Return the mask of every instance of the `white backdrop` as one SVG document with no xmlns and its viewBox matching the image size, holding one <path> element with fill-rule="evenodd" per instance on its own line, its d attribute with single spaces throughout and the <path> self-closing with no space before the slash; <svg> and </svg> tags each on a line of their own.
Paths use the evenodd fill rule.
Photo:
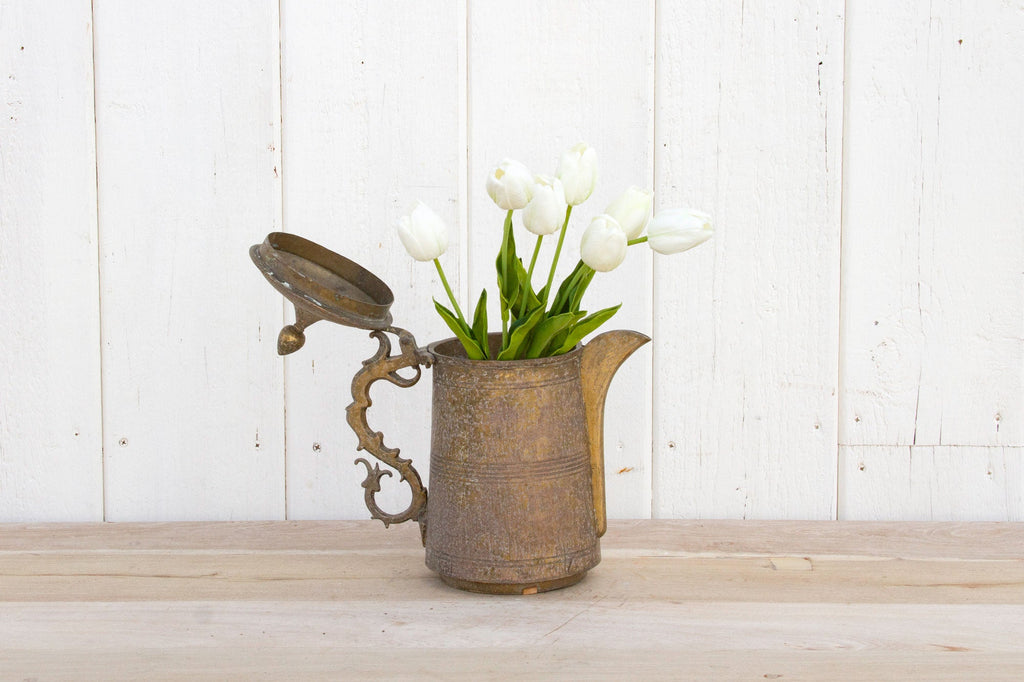
<svg viewBox="0 0 1024 682">
<path fill-rule="evenodd" d="M 654 188 L 658 207 L 693 205 L 714 215 L 716 238 L 692 252 L 668 258 L 635 248 L 623 268 L 594 282 L 587 307 L 626 303 L 612 325 L 647 332 L 655 340 L 625 363 L 609 392 L 606 446 L 609 511 L 615 517 L 669 517 L 1024 520 L 1024 65 L 1024 7 L 1018 1 L 812 0 L 338 1 L 0 0 L 0 521 L 365 518 L 354 437 L 343 420 L 352 376 L 377 345 L 362 332 L 322 323 L 309 330 L 306 348 L 282 361 L 275 353 L 276 332 L 293 314 L 250 263 L 246 249 L 274 230 L 296 232 L 343 253 L 380 275 L 395 290 L 394 320 L 425 344 L 448 333 L 428 303 L 443 292 L 434 270 L 407 257 L 391 226 L 418 199 L 430 204 L 454 229 L 444 267 L 465 301 L 491 282 L 502 217 L 482 188 L 488 168 L 507 155 L 550 174 L 562 149 L 584 139 L 601 155 L 601 182 L 570 228 L 567 268 L 585 222 L 630 183 Z M 377 388 L 370 420 L 427 475 L 429 380 L 412 389 Z"/>
</svg>

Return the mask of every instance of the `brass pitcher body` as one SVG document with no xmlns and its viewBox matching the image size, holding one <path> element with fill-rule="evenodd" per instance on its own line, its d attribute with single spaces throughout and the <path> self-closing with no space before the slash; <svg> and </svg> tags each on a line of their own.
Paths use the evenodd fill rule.
<svg viewBox="0 0 1024 682">
<path fill-rule="evenodd" d="M 469 590 L 509 593 L 546 590 L 574 583 L 601 560 L 592 482 L 591 460 L 581 373 L 582 348 L 555 357 L 521 361 L 474 361 L 466 359 L 459 343 L 453 339 L 428 346 L 433 359 L 432 434 L 425 541 L 427 566 L 449 583 Z"/>
<path fill-rule="evenodd" d="M 603 415 L 606 392 L 619 365 L 650 338 L 637 332 L 620 330 L 605 333 L 561 356 L 513 361 L 469 360 L 457 339 L 448 339 L 420 349 L 410 333 L 389 327 L 400 338 L 402 353 L 392 355 L 390 342 L 383 331 L 372 332 L 382 346 L 353 379 L 353 403 L 347 408 L 348 422 L 359 437 L 359 446 L 398 472 L 413 494 L 408 508 L 398 513 L 387 513 L 375 501 L 382 477 L 391 474 L 363 458 L 358 459 L 368 470 L 362 485 L 371 515 L 387 524 L 416 519 L 421 528 L 428 566 L 454 587 L 481 592 L 529 594 L 572 585 L 600 561 L 599 539 L 606 529 L 603 448 Z M 433 367 L 432 428 L 429 493 L 409 459 L 401 457 L 398 450 L 384 445 L 383 434 L 372 430 L 366 422 L 370 385 L 381 379 L 406 387 L 417 382 L 421 366 Z M 493 355 L 502 341 L 496 333 L 490 338 Z M 410 378 L 397 371 L 408 366 L 417 368 Z"/>
</svg>

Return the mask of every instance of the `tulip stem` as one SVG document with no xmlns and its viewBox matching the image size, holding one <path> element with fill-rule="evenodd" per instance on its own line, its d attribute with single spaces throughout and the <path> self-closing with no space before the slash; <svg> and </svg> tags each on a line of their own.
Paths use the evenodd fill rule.
<svg viewBox="0 0 1024 682">
<path fill-rule="evenodd" d="M 532 285 L 532 277 L 541 246 L 544 235 L 538 235 L 527 274 L 527 282 Z M 519 318 L 523 317 L 526 311 L 528 296 L 524 296 L 519 313 Z"/>
<path fill-rule="evenodd" d="M 544 291 L 544 297 L 542 302 L 542 306 L 546 307 L 556 268 L 566 233 L 568 224 L 573 207 L 571 204 L 567 206 L 565 219 L 562 226 L 555 252 Z"/>
<path fill-rule="evenodd" d="M 466 327 L 468 327 L 465 318 L 448 282 L 441 265 L 439 259 L 435 258 L 433 262 L 434 262 L 442 282 L 450 301 L 452 304 L 460 322 Z"/>
<path fill-rule="evenodd" d="M 648 241 L 648 236 L 645 235 L 628 241 L 626 246 L 630 246 L 646 242 Z"/>
<path fill-rule="evenodd" d="M 532 276 L 537 259 L 540 251 L 542 241 L 544 235 L 538 235 L 536 242 L 535 247 L 528 270 L 528 280 L 532 280 Z"/>
<path fill-rule="evenodd" d="M 517 254 L 514 241 L 512 220 L 514 209 L 508 209 L 504 223 L 502 247 L 499 253 L 498 276 L 499 284 L 503 289 L 507 288 L 508 278 L 513 275 L 513 269 Z M 510 308 L 514 305 L 514 301 L 505 299 L 506 292 L 502 290 L 500 298 L 500 308 L 502 320 L 502 350 L 506 349 L 508 342 L 508 327 Z"/>
</svg>

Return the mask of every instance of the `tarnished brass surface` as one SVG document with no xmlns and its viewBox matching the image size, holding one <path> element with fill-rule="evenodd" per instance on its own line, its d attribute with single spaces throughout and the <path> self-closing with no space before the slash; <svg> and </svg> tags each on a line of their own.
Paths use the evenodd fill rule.
<svg viewBox="0 0 1024 682">
<path fill-rule="evenodd" d="M 586 570 L 564 578 L 542 581 L 535 581 L 518 584 L 514 583 L 487 583 L 463 580 L 441 574 L 441 579 L 448 585 L 467 591 L 490 594 L 527 595 L 552 591 L 573 585 L 581 581 L 586 575 Z"/>
<path fill-rule="evenodd" d="M 372 517 L 380 520 L 386 525 L 412 520 L 419 522 L 423 532 L 427 495 L 420 477 L 410 460 L 399 456 L 399 449 L 386 447 L 383 442 L 383 433 L 371 430 L 366 419 L 366 410 L 373 403 L 368 394 L 372 384 L 382 379 L 401 387 L 408 387 L 417 383 L 421 375 L 421 366 L 430 367 L 433 357 L 418 347 L 412 334 L 405 330 L 391 327 L 385 331 L 398 335 L 402 354 L 391 356 L 391 342 L 384 331 L 376 330 L 370 333 L 380 344 L 376 354 L 363 362 L 363 368 L 354 376 L 351 389 L 354 402 L 346 408 L 347 421 L 359 439 L 358 450 L 365 450 L 400 473 L 402 481 L 408 482 L 413 498 L 405 511 L 395 514 L 386 513 L 376 504 L 375 494 L 380 491 L 380 480 L 383 475 L 392 476 L 390 471 L 380 469 L 376 462 L 372 468 L 365 458 L 355 460 L 367 467 L 367 476 L 362 483 L 366 505 Z M 401 376 L 397 370 L 414 366 L 415 374 L 408 378 Z"/>
<path fill-rule="evenodd" d="M 604 333 L 594 338 L 584 346 L 581 364 L 581 376 L 586 412 L 593 485 L 593 496 L 598 536 L 603 536 L 607 527 L 604 467 L 603 430 L 605 397 L 611 381 L 618 367 L 636 350 L 651 340 L 645 335 L 635 331 L 619 330 Z"/>
<path fill-rule="evenodd" d="M 590 431 L 600 433 L 604 398 L 612 375 L 624 359 L 647 339 L 633 332 L 610 332 L 595 339 L 593 353 L 582 347 L 561 356 L 508 362 L 467 360 L 458 341 L 451 339 L 427 346 L 434 359 L 430 502 L 427 508 L 426 563 L 449 583 L 464 589 L 496 593 L 531 593 L 573 584 L 600 561 L 599 535 L 603 528 L 603 471 L 594 471 Z M 601 519 L 594 506 L 600 479 Z M 597 376 L 583 379 L 581 368 Z"/>
<path fill-rule="evenodd" d="M 283 328 L 278 337 L 278 353 L 283 355 L 296 351 L 303 346 L 305 328 L 322 319 L 353 327 L 377 330 L 387 329 L 393 320 L 389 310 L 394 299 L 392 292 L 384 282 L 354 262 L 315 243 L 292 234 L 276 232 L 268 235 L 263 243 L 250 247 L 250 257 L 266 278 L 295 308 L 296 322 Z"/>
<path fill-rule="evenodd" d="M 418 348 L 411 332 L 391 326 L 392 293 L 386 284 L 354 262 L 293 234 L 273 233 L 249 250 L 253 261 L 271 284 L 295 306 L 295 323 L 284 327 L 278 336 L 278 352 L 283 355 L 302 348 L 305 328 L 322 319 L 369 330 L 379 344 L 377 352 L 365 362 L 352 381 L 353 403 L 347 407 L 347 421 L 359 439 L 358 446 L 398 472 L 413 494 L 409 505 L 402 513 L 387 513 L 375 503 L 381 477 L 393 474 L 359 457 L 368 472 L 362 484 L 370 515 L 386 524 L 417 520 L 426 550 L 426 564 L 447 583 L 460 589 L 501 594 L 531 594 L 573 585 L 600 561 L 599 539 L 606 528 L 603 455 L 604 399 L 614 373 L 626 358 L 650 339 L 631 330 L 607 332 L 566 354 L 548 358 L 511 361 L 470 361 L 456 338 Z M 385 447 L 382 433 L 370 429 L 366 417 L 370 387 L 381 379 L 405 388 L 418 382 L 422 367 L 434 366 L 430 488 L 430 503 L 418 472 L 397 448 Z M 388 333 L 399 337 L 400 353 L 394 356 Z M 502 340 L 499 333 L 490 337 L 494 357 Z M 403 368 L 415 368 L 413 377 L 399 375 Z"/>
</svg>

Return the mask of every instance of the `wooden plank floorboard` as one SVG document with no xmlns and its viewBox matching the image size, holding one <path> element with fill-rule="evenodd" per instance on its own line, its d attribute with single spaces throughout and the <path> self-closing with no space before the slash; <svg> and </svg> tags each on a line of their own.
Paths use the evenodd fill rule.
<svg viewBox="0 0 1024 682">
<path fill-rule="evenodd" d="M 451 591 L 425 568 L 419 553 L 381 555 L 305 554 L 187 554 L 122 552 L 115 554 L 0 554 L 0 587 L 3 601 L 272 600 L 331 601 L 381 601 L 400 593 L 414 600 L 429 602 L 451 598 Z M 1024 561 L 975 561 L 966 575 L 963 564 L 950 561 L 830 559 L 781 556 L 769 558 L 612 557 L 606 558 L 578 587 L 556 595 L 559 600 L 577 602 L 603 598 L 634 602 L 747 601 L 803 602 L 1024 604 Z"/>
<path fill-rule="evenodd" d="M 609 681 L 663 679 L 678 680 L 825 681 L 878 682 L 884 680 L 926 680 L 930 682 L 963 682 L 967 680 L 1018 682 L 1024 678 L 1024 660 L 1016 654 L 960 652 L 903 652 L 898 656 L 882 651 L 759 652 L 750 656 L 737 656 L 732 652 L 667 650 L 655 656 L 621 649 L 596 656 L 593 649 L 546 649 L 527 651 L 494 647 L 470 650 L 409 649 L 394 645 L 385 651 L 317 648 L 151 650 L 127 653 L 122 650 L 65 651 L 58 657 L 35 651 L 0 652 L 0 669 L 15 671 L 47 671 L 39 680 L 90 680 L 133 679 L 153 681 L 187 679 L 191 681 L 370 680 L 416 681 L 421 680 L 605 680 Z"/>
<path fill-rule="evenodd" d="M 612 520 L 601 547 L 605 555 L 622 549 L 628 552 L 689 553 L 705 555 L 770 554 L 825 554 L 843 556 L 877 556 L 895 558 L 1024 559 L 1024 523 L 978 522 L 837 522 L 697 520 Z M 13 550 L 198 549 L 213 551 L 236 549 L 267 550 L 351 551 L 420 548 L 418 529 L 408 523 L 384 529 L 378 521 L 249 521 L 239 522 L 0 524 L 0 552 Z M 953 548 L 957 556 L 948 557 Z"/>
<path fill-rule="evenodd" d="M 506 679 L 872 679 L 1024 680 L 1024 524 L 900 524 L 824 522 L 614 521 L 603 543 L 604 561 L 576 587 L 530 597 L 500 597 L 463 593 L 446 587 L 426 569 L 415 527 L 384 528 L 369 522 L 0 525 L 0 679 Z"/>
</svg>

